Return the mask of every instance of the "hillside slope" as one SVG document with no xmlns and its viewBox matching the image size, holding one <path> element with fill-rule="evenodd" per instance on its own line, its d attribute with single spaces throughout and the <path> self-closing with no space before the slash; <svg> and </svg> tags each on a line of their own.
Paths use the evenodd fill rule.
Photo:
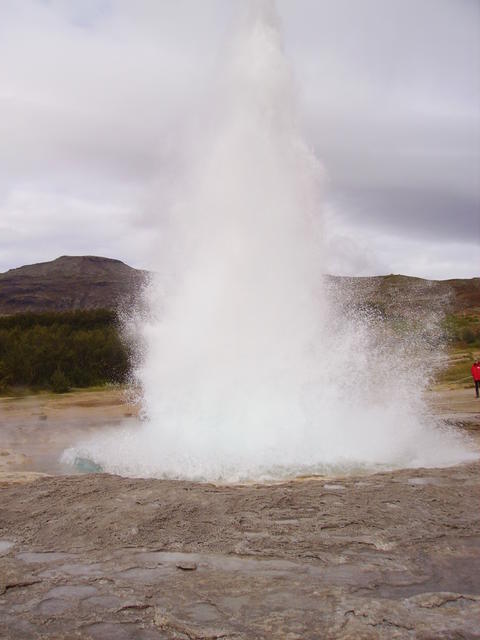
<svg viewBox="0 0 480 640">
<path fill-rule="evenodd" d="M 132 268 L 119 260 L 94 256 L 62 256 L 53 261 L 20 267 L 0 274 L 0 315 L 7 315 L 29 311 L 37 312 L 103 308 L 116 309 L 119 304 L 129 304 L 135 300 L 142 285 L 148 277 L 148 272 Z M 471 314 L 480 317 L 480 278 L 434 281 L 399 275 L 369 277 L 348 277 L 328 276 L 328 282 L 335 288 L 341 289 L 346 299 L 375 305 L 389 316 L 407 308 L 440 308 L 445 312 L 461 316 Z"/>
<path fill-rule="evenodd" d="M 367 302 L 376 305 L 389 315 L 405 311 L 408 306 L 413 311 L 421 309 L 438 310 L 448 314 L 453 314 L 461 316 L 471 314 L 480 316 L 480 278 L 464 279 L 454 279 L 438 281 L 419 278 L 415 277 L 391 274 L 384 276 L 362 277 L 347 277 L 329 276 L 330 282 L 340 287 L 345 294 L 358 302 Z"/>
<path fill-rule="evenodd" d="M 53 261 L 20 267 L 0 274 L 0 315 L 8 315 L 25 312 L 58 311 L 105 308 L 114 309 L 120 304 L 128 304 L 134 301 L 139 290 L 148 276 L 147 272 L 132 268 L 119 260 L 94 256 L 62 256 Z"/>
</svg>

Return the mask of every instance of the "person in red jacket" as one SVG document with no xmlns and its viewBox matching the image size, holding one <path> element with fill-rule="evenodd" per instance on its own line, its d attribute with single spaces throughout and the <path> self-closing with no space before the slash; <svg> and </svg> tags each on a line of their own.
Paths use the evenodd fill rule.
<svg viewBox="0 0 480 640">
<path fill-rule="evenodd" d="M 479 398 L 480 380 L 480 361 L 475 361 L 477 362 L 474 362 L 471 368 L 471 373 L 474 381 L 476 394 L 476 398 Z"/>
</svg>

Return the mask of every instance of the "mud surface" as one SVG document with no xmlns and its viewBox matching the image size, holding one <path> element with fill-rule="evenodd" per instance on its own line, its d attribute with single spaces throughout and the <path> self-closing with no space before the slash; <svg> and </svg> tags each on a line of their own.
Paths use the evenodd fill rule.
<svg viewBox="0 0 480 640">
<path fill-rule="evenodd" d="M 314 478 L 267 486 L 219 486 L 156 480 L 127 479 L 108 475 L 44 476 L 27 483 L 10 482 L 15 470 L 6 471 L 0 484 L 0 638 L 99 639 L 132 640 L 233 638 L 324 639 L 428 638 L 433 639 L 480 638 L 480 462 L 446 469 L 418 469 L 347 478 Z M 456 415 L 456 400 L 464 404 L 462 423 L 474 434 L 479 430 L 478 406 L 466 399 L 441 396 L 435 400 L 437 410 Z M 23 461 L 23 476 L 37 470 Z"/>
<path fill-rule="evenodd" d="M 63 450 L 81 441 L 97 432 L 101 432 L 134 422 L 139 408 L 134 405 L 127 403 L 123 389 L 108 389 L 110 390 L 73 392 L 60 395 L 48 394 L 41 394 L 24 397 L 0 397 L 0 479 L 3 473 L 9 473 L 11 478 L 13 473 L 33 472 L 57 474 L 72 474 L 76 470 L 61 464 L 60 457 Z"/>
</svg>

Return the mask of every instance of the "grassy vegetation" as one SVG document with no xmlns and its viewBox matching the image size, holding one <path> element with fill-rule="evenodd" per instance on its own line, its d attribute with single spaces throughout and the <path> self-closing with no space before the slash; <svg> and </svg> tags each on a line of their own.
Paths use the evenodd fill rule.
<svg viewBox="0 0 480 640">
<path fill-rule="evenodd" d="M 445 320 L 445 329 L 449 340 L 453 347 L 464 347 L 472 349 L 480 348 L 480 316 L 472 314 L 457 315 L 448 315 Z"/>
<path fill-rule="evenodd" d="M 472 363 L 476 360 L 480 359 L 480 348 L 474 349 L 468 349 L 456 347 L 449 350 L 449 356 L 448 365 L 443 369 L 438 377 L 438 384 L 442 386 L 446 386 L 450 388 L 456 387 L 463 388 L 473 386 L 470 370 Z"/>
<path fill-rule="evenodd" d="M 470 369 L 473 362 L 480 359 L 480 316 L 473 314 L 452 315 L 446 317 L 444 327 L 449 347 L 448 351 L 449 357 L 448 364 L 440 373 L 437 381 L 440 386 L 445 386 L 449 388 L 463 388 L 473 386 Z"/>
<path fill-rule="evenodd" d="M 14 388 L 49 389 L 57 393 L 67 392 L 71 387 L 87 387 L 109 383 L 120 383 L 126 380 L 129 370 L 129 350 L 120 337 L 115 314 L 108 310 L 87 310 L 56 313 L 29 313 L 0 317 L 0 391 L 4 393 Z"/>
<path fill-rule="evenodd" d="M 84 388 L 114 383 L 124 383 L 128 378 L 131 353 L 121 338 L 115 313 L 109 310 L 84 310 L 82 311 L 28 313 L 0 317 L 0 393 L 16 394 L 34 390 L 49 390 L 60 394 L 76 387 Z M 472 361 L 480 358 L 480 317 L 474 314 L 448 315 L 443 325 L 449 344 L 449 364 L 439 375 L 438 384 L 451 386 L 467 386 L 471 385 L 470 368 Z M 384 309 L 371 306 L 379 317 L 384 317 Z M 395 330 L 402 331 L 401 323 Z"/>
<path fill-rule="evenodd" d="M 458 314 L 448 315 L 445 319 L 444 327 L 449 346 L 448 353 L 449 357 L 447 366 L 440 373 L 437 380 L 438 384 L 450 388 L 461 387 L 468 387 L 473 384 L 470 372 L 470 368 L 473 362 L 480 359 L 480 316 L 472 313 Z"/>
</svg>

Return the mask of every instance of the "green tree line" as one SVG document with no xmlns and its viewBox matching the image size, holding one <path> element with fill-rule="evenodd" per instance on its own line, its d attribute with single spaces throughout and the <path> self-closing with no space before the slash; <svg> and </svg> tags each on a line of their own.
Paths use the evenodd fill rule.
<svg viewBox="0 0 480 640">
<path fill-rule="evenodd" d="M 477 315 L 470 314 L 465 316 L 455 315 L 451 315 L 447 316 L 444 324 L 447 334 L 452 345 L 459 346 L 465 346 L 480 347 L 480 317 Z"/>
<path fill-rule="evenodd" d="M 129 350 L 121 338 L 115 314 L 108 310 L 86 310 L 66 312 L 27 313 L 0 317 L 0 390 L 20 386 L 43 389 L 49 388 L 57 392 L 67 391 L 70 387 L 85 387 L 112 382 L 120 383 L 125 381 L 128 375 L 130 355 Z"/>
</svg>

